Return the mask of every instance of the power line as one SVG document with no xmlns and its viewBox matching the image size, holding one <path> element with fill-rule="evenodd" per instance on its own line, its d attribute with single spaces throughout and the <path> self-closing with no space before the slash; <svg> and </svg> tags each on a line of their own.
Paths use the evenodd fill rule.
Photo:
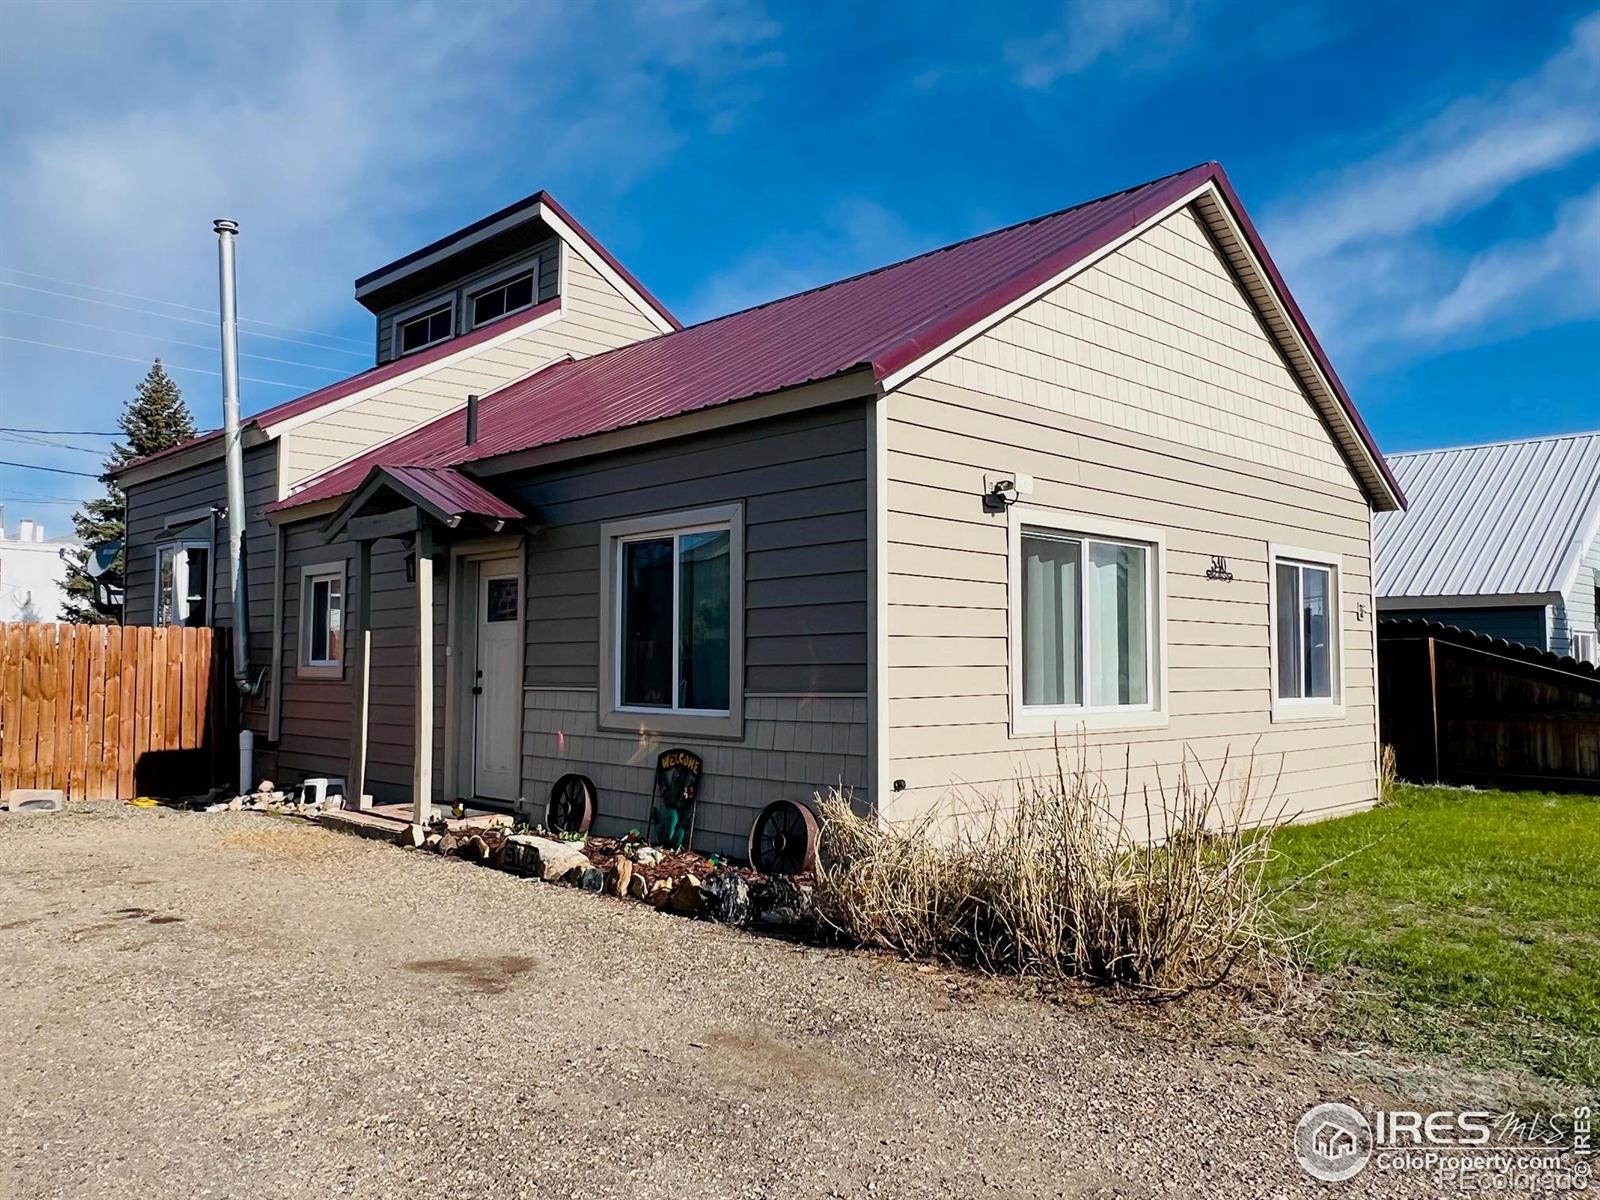
<svg viewBox="0 0 1600 1200">
<path fill-rule="evenodd" d="M 147 360 L 143 358 L 116 354 L 0 334 L 0 340 L 8 341 L 129 362 L 144 364 Z M 304 385 L 240 376 L 242 381 L 304 392 Z M 207 369 L 163 362 L 170 369 L 204 374 L 220 378 L 220 372 Z"/>
<path fill-rule="evenodd" d="M 16 435 L 17 439 L 24 444 L 67 449 L 77 452 L 100 456 L 104 455 L 105 451 L 98 449 L 55 440 L 27 435 Z"/>
<path fill-rule="evenodd" d="M 209 328 L 215 327 L 215 321 L 205 321 L 112 302 L 60 292 L 0 279 L 0 286 L 9 287 L 81 303 L 87 303 L 167 320 Z M 365 359 L 370 357 L 370 351 L 360 352 L 305 341 L 300 339 L 246 330 L 240 330 L 243 335 L 300 345 L 330 353 L 337 353 Z"/>
<path fill-rule="evenodd" d="M 189 342 L 161 335 L 121 329 L 0 306 L 0 311 L 107 333 L 157 340 L 168 344 L 210 351 L 218 348 L 213 345 Z M 240 357 L 343 375 L 346 368 L 338 368 L 240 351 Z"/>
<path fill-rule="evenodd" d="M 64 436 L 85 436 L 119 438 L 125 435 L 121 432 L 25 428 L 7 427 L 0 427 L 0 432 L 20 434 L 40 434 Z"/>
<path fill-rule="evenodd" d="M 6 271 L 71 287 L 76 287 L 111 295 L 179 308 L 209 315 L 215 319 L 217 311 L 184 303 L 154 298 L 24 270 L 18 268 L 2 267 Z M 250 323 L 292 332 L 298 332 L 348 344 L 366 349 L 367 344 L 359 340 L 314 330 L 250 318 L 241 318 L 241 323 Z"/>
<path fill-rule="evenodd" d="M 98 473 L 83 472 L 5 460 L 0 460 L 0 465 L 44 472 L 74 476 L 98 480 L 102 476 Z"/>
</svg>

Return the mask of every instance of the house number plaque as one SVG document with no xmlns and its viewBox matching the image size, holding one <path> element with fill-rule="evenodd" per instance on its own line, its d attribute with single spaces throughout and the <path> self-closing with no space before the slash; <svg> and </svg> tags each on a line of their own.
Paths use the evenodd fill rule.
<svg viewBox="0 0 1600 1200">
<path fill-rule="evenodd" d="M 1220 555 L 1212 555 L 1206 574 L 1206 579 L 1223 582 L 1231 582 L 1235 579 L 1228 565 L 1227 559 Z"/>
</svg>

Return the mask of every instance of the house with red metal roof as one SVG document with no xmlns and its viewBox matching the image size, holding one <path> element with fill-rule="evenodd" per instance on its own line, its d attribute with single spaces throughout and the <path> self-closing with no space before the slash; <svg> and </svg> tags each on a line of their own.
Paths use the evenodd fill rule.
<svg viewBox="0 0 1600 1200">
<path fill-rule="evenodd" d="M 1078 746 L 1115 796 L 1169 783 L 1188 759 L 1258 775 L 1253 803 L 1319 816 L 1372 804 L 1377 790 L 1371 515 L 1404 506 L 1398 485 L 1221 168 L 1212 162 L 819 288 L 686 328 L 542 193 L 357 280 L 357 295 L 379 318 L 374 370 L 254 418 L 246 453 L 275 452 L 250 491 L 250 646 L 262 683 L 245 707 L 273 779 L 343 775 L 349 795 L 425 810 L 454 800 L 617 833 L 649 821 L 660 752 L 686 749 L 700 765 L 694 844 L 778 866 L 810 837 L 813 794 L 841 784 L 888 820 L 957 813 L 1054 764 L 1058 739 Z M 204 440 L 129 469 L 129 620 L 161 607 L 174 559 L 160 548 L 211 445 Z M 555 239 L 554 271 L 525 272 L 515 256 L 541 235 Z M 207 619 L 227 622 L 226 598 L 216 590 Z"/>
</svg>

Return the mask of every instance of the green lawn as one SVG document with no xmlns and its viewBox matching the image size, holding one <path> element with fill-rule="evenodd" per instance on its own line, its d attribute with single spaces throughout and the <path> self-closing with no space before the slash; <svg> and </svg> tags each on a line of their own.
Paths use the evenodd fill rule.
<svg viewBox="0 0 1600 1200">
<path fill-rule="evenodd" d="M 1336 979 L 1327 991 L 1326 1032 L 1449 1057 L 1474 1066 L 1511 1067 L 1569 1083 L 1600 1087 L 1600 797 L 1480 791 L 1398 785 L 1391 801 L 1366 813 L 1279 831 L 1272 874 L 1279 887 L 1347 854 L 1351 856 L 1285 892 L 1278 907 L 1290 926 L 1307 934 L 1304 950 L 1312 969 Z"/>
</svg>

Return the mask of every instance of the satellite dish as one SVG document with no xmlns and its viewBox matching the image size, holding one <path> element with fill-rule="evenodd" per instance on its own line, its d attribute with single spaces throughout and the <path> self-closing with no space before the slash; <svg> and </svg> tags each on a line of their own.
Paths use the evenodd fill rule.
<svg viewBox="0 0 1600 1200">
<path fill-rule="evenodd" d="M 123 541 L 119 538 L 90 547 L 85 564 L 85 573 L 92 579 L 98 579 L 111 569 L 123 548 Z"/>
</svg>

